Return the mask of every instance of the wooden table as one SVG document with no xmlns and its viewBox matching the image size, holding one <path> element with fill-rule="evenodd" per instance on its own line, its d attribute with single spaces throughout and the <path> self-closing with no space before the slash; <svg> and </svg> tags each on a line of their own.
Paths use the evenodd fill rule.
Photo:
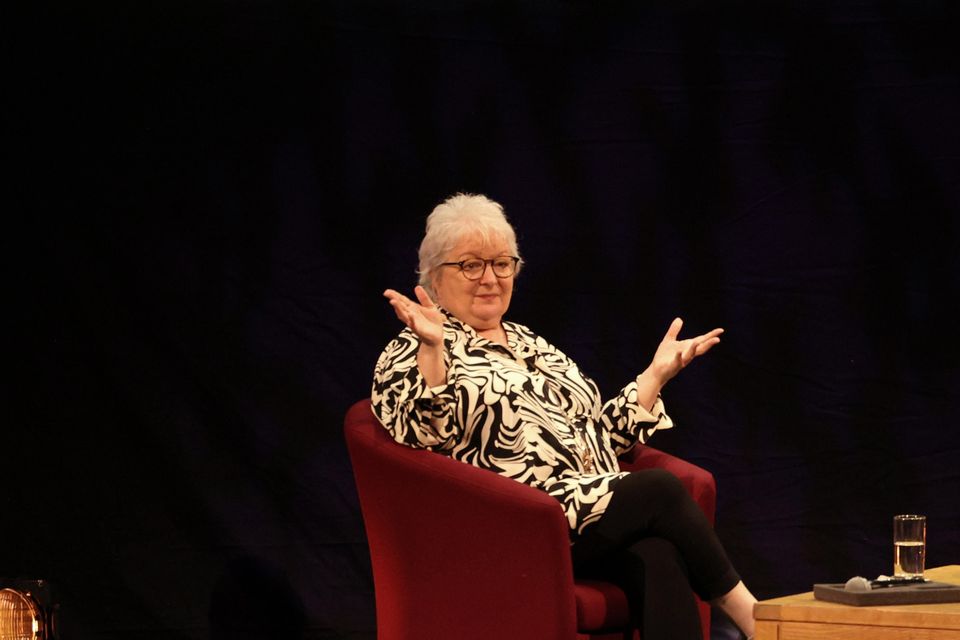
<svg viewBox="0 0 960 640">
<path fill-rule="evenodd" d="M 852 606 L 817 600 L 811 592 L 762 601 L 755 605 L 754 616 L 756 623 L 755 640 L 960 640 L 960 602 L 935 604 Z M 951 565 L 927 570 L 924 575 L 930 580 L 960 585 L 960 565 Z"/>
</svg>

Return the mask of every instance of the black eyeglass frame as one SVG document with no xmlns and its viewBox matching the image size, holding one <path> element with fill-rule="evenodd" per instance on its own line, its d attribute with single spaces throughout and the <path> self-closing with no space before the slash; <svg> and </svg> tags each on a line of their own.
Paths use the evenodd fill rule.
<svg viewBox="0 0 960 640">
<path fill-rule="evenodd" d="M 473 281 L 480 280 L 486 271 L 487 265 L 489 265 L 495 277 L 502 279 L 509 278 L 515 274 L 519 265 L 522 260 L 517 256 L 499 256 L 492 259 L 471 258 L 456 262 L 443 262 L 438 266 L 457 266 L 461 274 L 467 279 Z M 494 262 L 504 259 L 508 259 L 512 260 L 512 266 L 509 274 L 502 275 L 497 272 Z M 464 265 L 471 262 L 483 262 L 483 268 L 479 270 L 477 277 L 470 277 L 464 269 Z"/>
</svg>

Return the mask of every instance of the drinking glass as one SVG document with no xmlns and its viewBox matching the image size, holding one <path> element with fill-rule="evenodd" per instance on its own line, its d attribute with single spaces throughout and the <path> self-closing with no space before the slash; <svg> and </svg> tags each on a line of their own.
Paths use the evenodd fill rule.
<svg viewBox="0 0 960 640">
<path fill-rule="evenodd" d="M 894 576 L 914 578 L 923 576 L 925 566 L 926 524 L 926 516 L 906 514 L 894 516 L 893 525 L 894 557 Z"/>
</svg>

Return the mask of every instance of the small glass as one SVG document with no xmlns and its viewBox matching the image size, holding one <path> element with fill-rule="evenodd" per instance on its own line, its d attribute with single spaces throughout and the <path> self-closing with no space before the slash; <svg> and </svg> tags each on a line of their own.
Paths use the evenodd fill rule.
<svg viewBox="0 0 960 640">
<path fill-rule="evenodd" d="M 894 561 L 894 577 L 922 578 L 924 573 L 926 549 L 926 517 L 922 515 L 895 515 L 893 521 Z"/>
</svg>

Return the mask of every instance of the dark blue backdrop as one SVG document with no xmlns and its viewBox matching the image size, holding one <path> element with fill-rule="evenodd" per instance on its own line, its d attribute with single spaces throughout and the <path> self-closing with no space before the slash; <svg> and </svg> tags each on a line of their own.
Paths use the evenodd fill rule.
<svg viewBox="0 0 960 640">
<path fill-rule="evenodd" d="M 482 192 L 501 202 L 516 225 L 526 262 L 510 314 L 570 353 L 609 395 L 644 366 L 673 316 L 686 318 L 686 334 L 725 326 L 723 343 L 667 387 L 664 397 L 678 427 L 653 443 L 712 470 L 719 483 L 718 531 L 749 585 L 763 598 L 809 589 L 814 582 L 889 572 L 891 515 L 916 511 L 929 515 L 929 565 L 960 563 L 960 453 L 956 319 L 960 202 L 958 8 L 953 2 L 884 0 L 850 3 L 685 2 L 669 10 L 645 3 L 543 2 L 249 2 L 35 8 L 13 25 L 15 61 L 7 106 L 18 138 L 8 211 L 16 221 L 6 239 L 11 381 L 2 450 L 0 576 L 44 577 L 58 586 L 66 630 L 74 638 L 238 638 L 237 627 L 311 638 L 373 638 L 374 606 L 369 561 L 341 426 L 346 407 L 368 394 L 373 362 L 399 325 L 379 294 L 386 286 L 409 290 L 425 214 L 455 190 Z"/>
</svg>

